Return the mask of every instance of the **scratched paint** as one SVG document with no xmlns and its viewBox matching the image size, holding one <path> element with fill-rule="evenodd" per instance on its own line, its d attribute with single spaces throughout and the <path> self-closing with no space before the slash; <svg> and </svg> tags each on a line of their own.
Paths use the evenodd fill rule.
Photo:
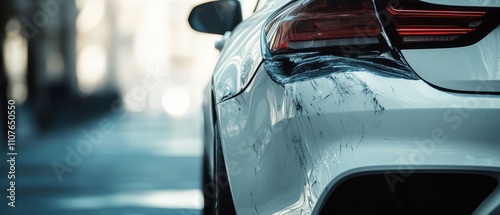
<svg viewBox="0 0 500 215">
<path fill-rule="evenodd" d="M 415 148 L 415 140 L 430 135 L 429 123 L 437 127 L 447 128 L 447 124 L 442 119 L 443 108 L 455 106 L 464 101 L 460 95 L 441 92 L 431 87 L 421 80 L 409 78 L 402 78 L 398 75 L 387 75 L 385 71 L 351 70 L 341 71 L 333 68 L 329 73 L 280 83 L 271 78 L 266 66 L 261 66 L 254 79 L 244 91 L 235 97 L 217 104 L 219 124 L 226 162 L 236 163 L 241 171 L 229 173 L 233 195 L 238 212 L 244 214 L 311 214 L 332 183 L 345 172 L 358 168 L 375 165 L 400 165 L 402 158 Z M 429 164 L 438 163 L 443 164 L 463 157 L 465 162 L 467 155 L 455 150 L 467 146 L 460 138 L 467 138 L 465 132 L 449 131 L 451 144 L 445 144 L 437 147 L 454 153 L 437 155 L 428 158 Z M 499 159 L 493 157 L 491 150 L 481 150 L 480 154 L 493 160 L 491 165 L 499 165 Z M 486 109 L 475 113 L 500 120 L 500 115 L 490 112 Z M 421 109 L 420 115 L 415 115 L 415 109 Z M 494 142 L 489 135 L 485 141 Z M 500 98 L 494 103 L 500 106 Z M 478 128 L 466 126 L 473 130 Z"/>
<path fill-rule="evenodd" d="M 412 70 L 405 64 L 394 59 L 380 56 L 372 56 L 360 58 L 350 58 L 331 55 L 321 55 L 313 53 L 307 54 L 298 54 L 279 56 L 271 60 L 267 60 L 264 64 L 271 78 L 276 82 L 282 84 L 297 81 L 301 81 L 320 76 L 326 76 L 332 73 L 339 72 L 367 72 L 376 73 L 381 76 L 416 80 L 418 78 Z"/>
<path fill-rule="evenodd" d="M 248 207 L 241 207 L 242 213 L 257 213 L 257 214 L 302 212 L 306 214 L 311 212 L 320 194 L 333 175 L 331 167 L 342 162 L 342 157 L 353 153 L 362 143 L 366 127 L 375 128 L 377 120 L 385 109 L 376 94 L 354 70 L 341 72 L 333 69 L 321 76 L 305 78 L 289 79 L 289 83 L 273 81 L 262 67 L 249 89 L 233 99 L 222 102 L 218 105 L 219 113 L 226 113 L 219 116 L 226 161 L 238 161 L 244 170 L 242 174 L 228 176 L 255 180 L 244 180 L 245 184 L 239 184 L 240 180 L 233 180 L 235 193 L 248 193 Z M 365 117 L 352 114 L 347 115 L 332 113 L 332 109 L 339 111 L 356 110 L 354 107 L 367 112 Z M 289 202 L 287 209 L 276 207 L 276 200 Z M 275 162 L 275 156 L 280 157 L 280 162 Z M 279 196 L 267 196 L 271 192 Z M 291 181 L 289 177 L 296 179 Z"/>
<path fill-rule="evenodd" d="M 262 25 L 271 11 L 264 9 L 235 31 L 228 47 L 224 49 L 213 79 L 213 91 L 215 96 L 217 117 L 226 162 L 239 168 L 227 168 L 235 206 L 239 214 L 310 214 L 317 212 L 318 202 L 322 202 L 332 185 L 348 173 L 367 167 L 397 168 L 401 165 L 410 165 L 407 156 L 416 148 L 415 140 L 429 136 L 434 128 L 447 128 L 451 127 L 442 119 L 444 109 L 463 106 L 465 96 L 437 90 L 418 78 L 406 64 L 386 53 L 350 58 L 318 53 L 279 55 L 262 60 L 259 29 L 249 28 L 245 25 Z M 471 156 L 490 159 L 489 166 L 500 166 L 500 159 L 495 152 L 500 151 L 500 145 L 495 144 L 500 137 L 500 132 L 489 132 L 487 136 L 475 137 L 484 148 L 474 149 L 475 155 L 468 154 L 470 131 L 479 135 L 486 129 L 499 127 L 500 114 L 490 107 L 500 107 L 500 98 L 491 100 L 475 94 L 476 103 L 489 104 L 474 111 L 475 117 L 459 129 L 447 131 L 448 143 L 436 146 L 436 154 L 426 157 L 424 164 L 437 167 L 468 162 Z M 484 128 L 477 128 L 476 124 L 485 124 Z M 487 117 L 491 120 L 485 122 L 479 119 Z"/>
</svg>

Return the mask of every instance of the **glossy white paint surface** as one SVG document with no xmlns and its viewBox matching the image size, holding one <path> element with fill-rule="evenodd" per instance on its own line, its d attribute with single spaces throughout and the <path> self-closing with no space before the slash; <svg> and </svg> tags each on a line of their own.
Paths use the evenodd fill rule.
<svg viewBox="0 0 500 215">
<path fill-rule="evenodd" d="M 276 6 L 268 5 L 236 29 L 223 51 L 221 59 L 215 71 L 212 87 L 221 139 L 234 203 L 238 214 L 315 214 L 331 187 L 338 181 L 349 174 L 367 170 L 382 170 L 443 169 L 460 171 L 481 169 L 500 172 L 500 96 L 450 93 L 436 89 L 424 81 L 446 88 L 475 91 L 478 85 L 488 89 L 498 86 L 500 79 L 499 61 L 499 29 L 476 45 L 468 47 L 449 49 L 404 50 L 403 54 L 412 67 L 425 81 L 387 75 L 385 71 L 371 71 L 365 68 L 336 71 L 323 76 L 306 78 L 281 85 L 271 80 L 261 63 L 260 40 L 260 29 L 266 18 Z M 500 208 L 500 189 L 496 189 L 490 204 L 480 209 L 487 213 Z M 213 130 L 208 129 L 209 139 L 213 136 Z M 273 3 L 279 5 L 287 1 L 277 1 Z M 213 121 L 207 121 L 209 127 Z"/>
<path fill-rule="evenodd" d="M 246 90 L 241 94 L 217 105 L 221 137 L 237 214 L 311 214 L 328 188 L 347 173 L 369 167 L 380 170 L 415 169 L 419 168 L 434 169 L 472 169 L 484 168 L 500 172 L 500 101 L 500 97 L 446 93 L 431 87 L 422 81 L 385 77 L 369 72 L 340 72 L 325 76 L 287 84 L 280 86 L 271 80 L 262 68 Z"/>
<path fill-rule="evenodd" d="M 445 5 L 461 6 L 465 6 L 484 7 L 500 7 L 500 1 L 496 0 L 421 0 L 424 2 Z"/>
<path fill-rule="evenodd" d="M 215 99 L 218 102 L 234 96 L 246 87 L 253 76 L 259 65 L 262 61 L 261 46 L 260 40 L 262 27 L 267 17 L 278 8 L 285 3 L 284 1 L 268 2 L 268 5 L 254 14 L 249 18 L 237 26 L 222 51 L 220 59 L 214 71 L 213 78 L 214 83 L 213 87 Z"/>
<path fill-rule="evenodd" d="M 401 50 L 404 56 L 410 65 L 421 78 L 434 85 L 447 89 L 464 91 L 481 92 L 500 92 L 500 26 L 479 42 L 470 46 L 454 48 L 428 49 L 421 49 Z"/>
</svg>

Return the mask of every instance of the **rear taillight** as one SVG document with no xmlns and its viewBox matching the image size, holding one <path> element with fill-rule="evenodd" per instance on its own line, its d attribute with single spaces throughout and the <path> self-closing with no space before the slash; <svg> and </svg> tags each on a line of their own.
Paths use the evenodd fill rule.
<svg viewBox="0 0 500 215">
<path fill-rule="evenodd" d="M 306 0 L 298 3 L 294 3 L 271 20 L 266 29 L 266 38 L 269 45 L 269 49 L 272 54 L 291 52 L 298 50 L 319 49 L 329 47 L 357 45 L 363 46 L 373 44 L 378 44 L 381 33 L 381 27 L 376 15 L 372 0 L 338 0 L 334 1 L 324 0 Z"/>
<path fill-rule="evenodd" d="M 388 19 L 385 28 L 390 34 L 392 31 L 392 37 L 400 48 L 426 48 L 453 47 L 470 45 L 477 42 L 498 26 L 498 9 L 475 7 L 477 8 L 467 7 L 439 5 L 421 2 L 422 1 L 399 1 L 395 3 L 390 1 L 378 1 L 378 6 Z"/>
<path fill-rule="evenodd" d="M 387 10 L 393 19 L 396 30 L 400 36 L 403 43 L 430 42 L 452 41 L 457 39 L 461 36 L 466 35 L 474 31 L 483 21 L 486 12 L 482 11 L 470 11 L 448 10 L 424 10 L 401 8 L 394 8 L 391 4 L 387 8 Z"/>
<path fill-rule="evenodd" d="M 476 43 L 483 38 L 500 24 L 500 9 L 496 8 L 437 5 L 414 0 L 402 0 L 398 1 L 386 0 L 301 0 L 293 2 L 270 20 L 267 24 L 265 33 L 267 45 L 271 54 L 310 51 L 334 51 L 338 47 L 345 54 L 345 49 L 355 48 L 358 53 L 373 51 L 384 52 L 387 43 L 394 44 L 396 48 L 402 49 L 413 48 L 441 48 L 465 46 Z"/>
</svg>

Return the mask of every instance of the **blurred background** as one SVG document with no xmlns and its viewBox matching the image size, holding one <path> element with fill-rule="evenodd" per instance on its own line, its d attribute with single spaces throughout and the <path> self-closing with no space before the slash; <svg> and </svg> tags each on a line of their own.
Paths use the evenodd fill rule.
<svg viewBox="0 0 500 215">
<path fill-rule="evenodd" d="M 201 190 L 202 117 L 201 106 L 203 91 L 220 54 L 213 46 L 222 36 L 197 33 L 190 29 L 187 20 L 190 10 L 205 0 L 3 0 L 0 4 L 0 85 L 2 120 L 1 144 L 0 189 L 3 196 L 8 196 L 9 182 L 8 178 L 9 166 L 7 162 L 6 109 L 7 99 L 16 101 L 16 191 L 15 208 L 8 207 L 9 198 L 1 197 L 0 214 L 199 214 L 203 204 Z M 243 0 L 242 4 L 244 17 L 251 15 L 257 0 Z"/>
</svg>

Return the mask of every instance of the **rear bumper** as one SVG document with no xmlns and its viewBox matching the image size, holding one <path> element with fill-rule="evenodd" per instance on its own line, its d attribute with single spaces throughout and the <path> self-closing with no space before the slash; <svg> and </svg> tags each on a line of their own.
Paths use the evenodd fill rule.
<svg viewBox="0 0 500 215">
<path fill-rule="evenodd" d="M 498 184 L 500 174 L 494 171 L 478 168 L 471 170 L 467 167 L 463 168 L 447 166 L 441 169 L 437 167 L 426 168 L 422 166 L 410 169 L 395 169 L 389 165 L 388 167 L 370 167 L 352 170 L 352 174 L 344 176 L 331 187 L 326 198 L 321 198 L 315 208 L 315 214 L 319 211 L 323 214 L 498 214 L 500 191 Z"/>
<path fill-rule="evenodd" d="M 500 96 L 450 93 L 437 90 L 421 80 L 412 80 L 380 75 L 376 72 L 337 72 L 322 76 L 279 85 L 272 81 L 264 69 L 260 68 L 253 81 L 244 92 L 233 98 L 216 105 L 224 153 L 235 206 L 238 214 L 285 214 L 318 213 L 321 204 L 326 200 L 331 188 L 350 175 L 367 171 L 391 171 L 399 174 L 419 170 L 458 171 L 481 171 L 500 172 Z"/>
</svg>

